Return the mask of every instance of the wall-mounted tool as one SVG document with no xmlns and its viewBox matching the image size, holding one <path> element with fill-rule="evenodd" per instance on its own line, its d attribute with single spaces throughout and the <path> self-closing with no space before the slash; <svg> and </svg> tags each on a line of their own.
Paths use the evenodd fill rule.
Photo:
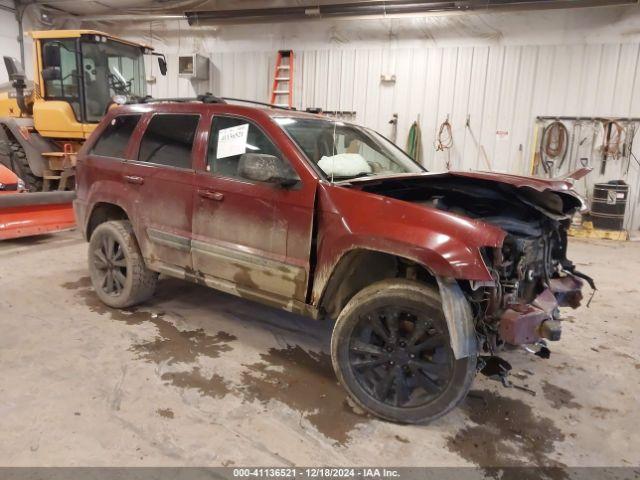
<svg viewBox="0 0 640 480">
<path fill-rule="evenodd" d="M 492 171 L 491 163 L 488 157 L 485 149 L 483 145 L 479 143 L 472 130 L 470 120 L 470 115 L 467 115 L 465 126 L 469 133 L 469 135 L 475 145 L 480 157 L 481 155 L 484 160 L 488 171 Z"/>
<path fill-rule="evenodd" d="M 451 126 L 448 115 L 444 122 L 440 125 L 438 133 L 436 140 L 436 151 L 442 151 L 447 153 L 446 166 L 447 170 L 450 170 L 450 150 L 453 145 L 453 141 L 452 130 Z"/>
<path fill-rule="evenodd" d="M 393 126 L 392 127 L 391 131 L 390 140 L 394 143 L 396 143 L 397 139 L 397 132 L 398 118 L 398 114 L 394 113 L 388 123 Z"/>
<path fill-rule="evenodd" d="M 623 158 L 626 158 L 627 164 L 626 163 L 625 175 L 629 174 L 629 170 L 631 165 L 631 158 L 633 155 L 633 143 L 637 129 L 637 125 L 633 122 L 628 122 L 626 128 L 625 135 L 625 139 L 623 147 Z"/>
<path fill-rule="evenodd" d="M 540 163 L 545 173 L 553 178 L 556 162 L 559 165 L 563 163 L 568 151 L 568 147 L 569 135 L 566 127 L 560 120 L 555 120 L 546 126 L 543 130 L 540 148 Z"/>
<path fill-rule="evenodd" d="M 600 174 L 605 175 L 607 161 L 611 158 L 617 160 L 621 155 L 622 137 L 624 129 L 618 121 L 612 120 L 608 120 L 603 122 L 604 135 L 602 147 L 602 157 Z"/>
<path fill-rule="evenodd" d="M 417 120 L 413 122 L 412 126 L 410 128 L 408 136 L 406 150 L 407 154 L 417 162 L 422 164 L 422 148 L 421 139 L 422 135 L 420 125 L 420 116 L 419 114 Z"/>
</svg>

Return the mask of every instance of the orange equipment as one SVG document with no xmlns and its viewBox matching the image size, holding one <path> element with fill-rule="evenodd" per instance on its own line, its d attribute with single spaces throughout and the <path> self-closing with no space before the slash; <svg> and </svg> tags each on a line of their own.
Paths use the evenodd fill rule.
<svg viewBox="0 0 640 480">
<path fill-rule="evenodd" d="M 23 182 L 9 169 L 0 164 L 0 240 L 50 233 L 75 228 L 75 222 L 72 205 L 75 192 L 69 191 L 63 191 L 32 193 L 25 191 Z"/>
<path fill-rule="evenodd" d="M 292 108 L 293 104 L 293 77 L 294 59 L 292 50 L 280 50 L 278 53 L 271 93 L 271 99 L 270 103 L 279 106 Z"/>
</svg>

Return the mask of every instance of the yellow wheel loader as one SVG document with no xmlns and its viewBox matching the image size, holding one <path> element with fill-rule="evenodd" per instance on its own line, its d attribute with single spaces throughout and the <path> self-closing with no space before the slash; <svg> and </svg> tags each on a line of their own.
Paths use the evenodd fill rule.
<svg viewBox="0 0 640 480">
<path fill-rule="evenodd" d="M 167 67 L 164 55 L 155 53 L 151 47 L 135 43 L 101 32 L 89 30 L 50 30 L 30 32 L 34 42 L 34 81 L 28 82 L 19 61 L 9 57 L 3 57 L 11 82 L 0 91 L 0 162 L 16 173 L 25 183 L 29 191 L 66 190 L 73 189 L 73 175 L 76 153 L 112 104 L 143 100 L 147 95 L 144 55 L 157 56 L 161 74 L 165 76 Z"/>
<path fill-rule="evenodd" d="M 164 55 L 155 53 L 152 48 L 93 30 L 51 30 L 31 32 L 34 43 L 34 81 L 28 81 L 20 63 L 15 58 L 3 57 L 10 83 L 0 87 L 0 173 L 5 172 L 0 188 L 0 240 L 65 230 L 74 227 L 72 204 L 76 153 L 108 110 L 114 104 L 144 101 L 147 97 L 144 55 L 157 56 L 161 74 L 166 75 L 167 65 Z M 15 173 L 14 181 L 6 180 L 12 175 L 4 167 Z"/>
</svg>

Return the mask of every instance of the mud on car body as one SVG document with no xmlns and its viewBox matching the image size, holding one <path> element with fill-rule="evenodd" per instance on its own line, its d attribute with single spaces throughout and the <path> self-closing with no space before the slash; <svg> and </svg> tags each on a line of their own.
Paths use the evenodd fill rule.
<svg viewBox="0 0 640 480">
<path fill-rule="evenodd" d="M 125 106 L 112 109 L 78 155 L 76 215 L 89 244 L 89 269 L 97 295 L 110 307 L 125 308 L 146 301 L 153 295 L 159 272 L 193 281 L 239 296 L 316 318 L 335 321 L 330 350 L 336 375 L 354 401 L 369 413 L 394 421 L 412 423 L 432 420 L 450 411 L 465 397 L 480 365 L 482 352 L 496 353 L 504 344 L 528 344 L 560 338 L 559 306 L 579 306 L 584 277 L 567 258 L 567 229 L 572 214 L 583 206 L 568 180 L 545 180 L 489 173 L 453 172 L 437 174 L 427 172 L 389 141 L 369 129 L 300 112 L 233 105 L 214 99 L 210 101 L 165 102 Z"/>
</svg>

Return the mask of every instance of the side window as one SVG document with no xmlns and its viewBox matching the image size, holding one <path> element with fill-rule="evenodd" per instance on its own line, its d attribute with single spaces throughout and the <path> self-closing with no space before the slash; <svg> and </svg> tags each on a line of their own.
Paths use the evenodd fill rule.
<svg viewBox="0 0 640 480">
<path fill-rule="evenodd" d="M 199 115 L 189 114 L 156 114 L 152 118 L 145 132 L 141 142 L 138 157 L 138 161 L 188 169 L 192 168 L 191 153 L 199 119 Z"/>
<path fill-rule="evenodd" d="M 47 47 L 47 45 L 53 49 L 59 50 L 60 60 L 59 66 L 48 67 L 42 72 L 45 85 L 45 98 L 68 101 L 72 108 L 77 119 L 81 118 L 79 82 L 80 74 L 78 68 L 76 52 L 76 41 L 72 39 L 63 39 L 61 40 L 51 40 L 43 41 L 42 46 L 43 52 Z"/>
<path fill-rule="evenodd" d="M 226 177 L 239 178 L 245 178 L 239 171 L 240 159 L 246 154 L 255 154 L 275 156 L 295 175 L 289 165 L 284 161 L 283 156 L 267 136 L 257 127 L 249 121 L 237 118 L 216 116 L 213 120 L 210 135 L 206 169 L 212 173 Z"/>
<path fill-rule="evenodd" d="M 112 119 L 111 121 L 92 148 L 91 153 L 97 155 L 118 158 L 122 158 L 130 138 L 141 116 L 139 115 L 121 115 Z"/>
</svg>

